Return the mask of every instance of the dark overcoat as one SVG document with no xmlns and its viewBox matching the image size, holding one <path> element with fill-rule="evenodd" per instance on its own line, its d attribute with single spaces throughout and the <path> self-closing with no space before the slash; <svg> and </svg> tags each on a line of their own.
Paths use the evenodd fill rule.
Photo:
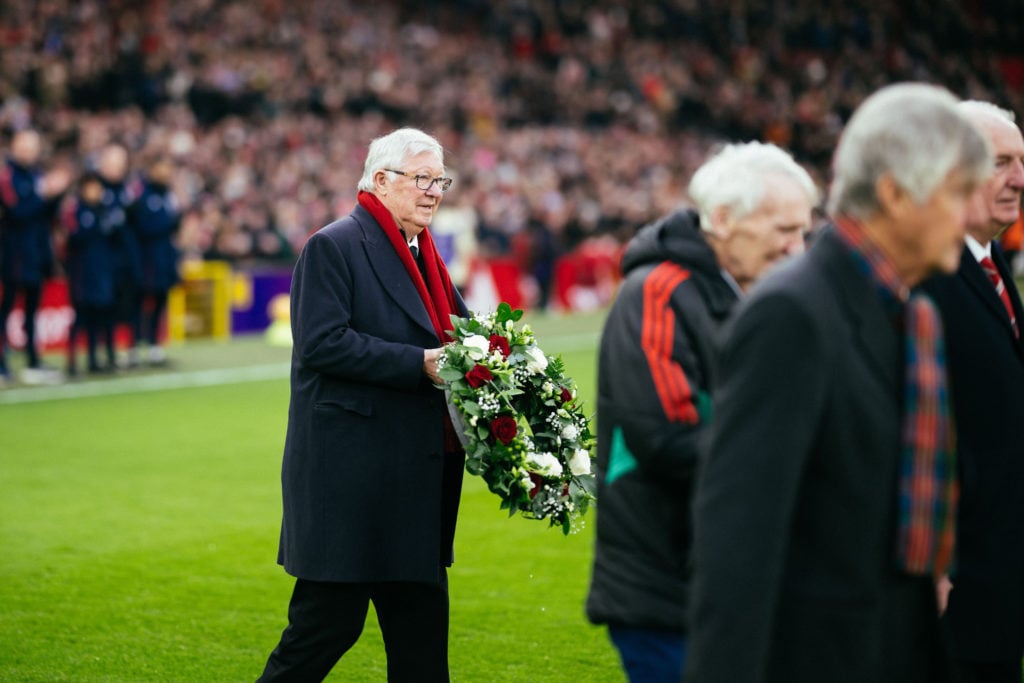
<svg viewBox="0 0 1024 683">
<path fill-rule="evenodd" d="M 130 210 L 130 223 L 138 243 L 140 260 L 141 285 L 144 290 L 152 292 L 166 292 L 178 282 L 178 252 L 172 240 L 180 225 L 181 215 L 175 196 L 167 187 L 147 181 Z"/>
<path fill-rule="evenodd" d="M 39 286 L 53 274 L 54 258 L 51 240 L 51 226 L 57 211 L 58 198 L 45 198 L 40 191 L 43 174 L 37 169 L 24 167 L 9 160 L 0 170 L 0 281 L 16 285 Z"/>
<path fill-rule="evenodd" d="M 88 205 L 78 199 L 70 211 L 70 222 L 68 226 L 67 255 L 65 267 L 70 297 L 74 306 L 88 305 L 99 307 L 110 307 L 114 305 L 115 298 L 114 264 L 115 252 L 109 227 L 105 223 L 103 205 Z"/>
<path fill-rule="evenodd" d="M 294 343 L 291 374 L 291 396 L 282 473 L 284 513 L 278 560 L 291 575 L 308 580 L 348 582 L 389 581 L 439 582 L 443 566 L 449 564 L 463 469 L 463 456 L 446 455 L 443 420 L 447 410 L 443 392 L 434 387 L 423 373 L 423 350 L 441 345 L 423 303 L 387 235 L 367 211 L 358 205 L 351 214 L 313 233 L 298 258 L 291 289 L 291 312 Z M 457 294 L 460 315 L 466 315 L 465 305 Z"/>
<path fill-rule="evenodd" d="M 951 574 L 953 587 L 944 619 L 951 633 L 955 657 L 971 661 L 1020 660 L 1024 646 L 1024 440 L 1019 433 L 1024 414 L 1024 347 L 1013 333 L 1004 306 L 972 253 L 965 247 L 957 274 L 931 280 L 924 286 L 938 304 L 943 317 L 958 444 L 958 461 L 961 485 L 956 558 Z M 992 244 L 992 258 L 1008 290 L 1018 323 L 1024 325 L 1024 312 L 1009 267 L 997 244 Z"/>
<path fill-rule="evenodd" d="M 836 234 L 828 228 L 807 252 L 765 277 L 739 307 L 720 356 L 720 385 L 715 395 L 711 442 L 697 488 L 695 511 L 695 573 L 687 680 L 696 683 L 865 683 L 909 683 L 935 680 L 939 649 L 937 606 L 931 578 L 907 576 L 898 571 L 896 555 L 898 464 L 900 457 L 903 380 L 902 331 Z"/>
</svg>

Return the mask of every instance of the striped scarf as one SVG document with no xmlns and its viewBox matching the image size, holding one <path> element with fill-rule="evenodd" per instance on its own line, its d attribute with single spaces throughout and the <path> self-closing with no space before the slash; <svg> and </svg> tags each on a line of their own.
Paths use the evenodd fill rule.
<svg viewBox="0 0 1024 683">
<path fill-rule="evenodd" d="M 958 496 L 954 431 L 949 409 L 945 358 L 941 318 L 932 300 L 921 292 L 908 293 L 892 264 L 867 235 L 860 224 L 847 218 L 836 221 L 836 233 L 847 246 L 860 269 L 871 279 L 885 305 L 895 312 L 904 313 L 905 357 L 905 393 L 900 470 L 898 554 L 901 568 L 910 574 L 942 576 L 948 570 L 954 551 L 956 504 Z"/>
</svg>

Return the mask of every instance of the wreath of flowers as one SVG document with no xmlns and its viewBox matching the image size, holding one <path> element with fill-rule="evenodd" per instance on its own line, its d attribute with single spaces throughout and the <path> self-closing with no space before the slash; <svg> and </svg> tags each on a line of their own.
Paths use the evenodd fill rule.
<svg viewBox="0 0 1024 683">
<path fill-rule="evenodd" d="M 544 355 L 528 325 L 516 326 L 524 312 L 503 302 L 491 314 L 475 314 L 470 318 L 453 317 L 453 341 L 445 346 L 439 362 L 439 374 L 444 381 L 452 420 L 467 454 L 466 470 L 483 478 L 491 491 L 501 497 L 501 508 L 536 520 L 550 519 L 550 526 L 560 526 L 566 534 L 582 525 L 581 517 L 595 498 L 596 484 L 591 465 L 594 437 L 587 417 L 581 412 L 574 381 L 566 376 L 561 358 Z"/>
</svg>

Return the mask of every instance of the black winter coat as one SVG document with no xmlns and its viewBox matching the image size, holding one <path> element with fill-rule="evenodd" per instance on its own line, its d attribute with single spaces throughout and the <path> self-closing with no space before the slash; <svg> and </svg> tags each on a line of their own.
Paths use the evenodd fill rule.
<svg viewBox="0 0 1024 683">
<path fill-rule="evenodd" d="M 600 345 L 598 375 L 598 494 L 597 535 L 593 573 L 586 609 L 591 622 L 684 632 L 691 542 L 690 499 L 700 444 L 709 416 L 709 393 L 714 377 L 717 330 L 738 298 L 736 290 L 723 277 L 715 256 L 700 232 L 698 214 L 684 209 L 642 229 L 629 244 L 623 259 L 624 280 L 606 321 Z"/>
</svg>

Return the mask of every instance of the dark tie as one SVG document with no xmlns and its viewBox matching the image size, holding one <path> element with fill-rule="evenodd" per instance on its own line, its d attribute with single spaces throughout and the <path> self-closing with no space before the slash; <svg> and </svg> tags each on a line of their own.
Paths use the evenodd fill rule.
<svg viewBox="0 0 1024 683">
<path fill-rule="evenodd" d="M 1019 338 L 1019 330 L 1016 321 L 1014 312 L 1007 289 L 993 261 L 989 256 L 985 256 L 979 262 L 983 270 L 994 287 L 1005 308 L 1015 335 Z"/>
<path fill-rule="evenodd" d="M 415 245 L 410 244 L 410 250 L 415 261 L 417 258 L 418 260 L 419 248 Z"/>
</svg>

